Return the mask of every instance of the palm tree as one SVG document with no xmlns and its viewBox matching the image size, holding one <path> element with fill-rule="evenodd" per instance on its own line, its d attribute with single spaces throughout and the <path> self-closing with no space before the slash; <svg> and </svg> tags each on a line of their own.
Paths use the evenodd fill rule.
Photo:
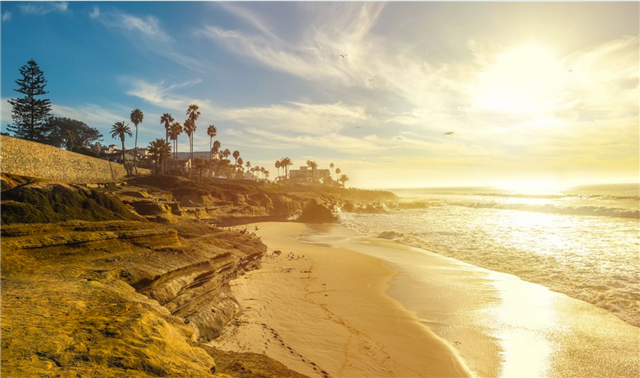
<svg viewBox="0 0 640 378">
<path fill-rule="evenodd" d="M 183 129 L 180 123 L 176 122 L 174 122 L 171 126 L 170 133 L 170 137 L 173 142 L 174 140 L 174 157 L 175 155 L 174 163 L 174 167 L 176 167 L 178 158 L 178 136 L 182 133 Z"/>
<path fill-rule="evenodd" d="M 307 167 L 308 165 L 312 170 L 312 182 L 316 182 L 316 173 L 318 164 L 314 161 L 307 160 L 309 161 L 305 162 L 307 163 Z"/>
<path fill-rule="evenodd" d="M 237 150 L 235 150 L 232 155 L 234 158 L 236 162 L 236 166 L 238 163 L 238 159 L 240 155 L 240 152 Z"/>
<path fill-rule="evenodd" d="M 344 188 L 345 182 L 349 181 L 349 177 L 347 175 L 343 174 L 342 174 L 338 180 L 338 182 L 339 180 L 342 184 Z"/>
<path fill-rule="evenodd" d="M 111 135 L 114 139 L 119 137 L 122 143 L 122 164 L 126 163 L 125 162 L 125 135 L 129 135 L 131 138 L 132 134 L 130 127 L 123 122 L 117 122 L 112 126 Z"/>
<path fill-rule="evenodd" d="M 193 154 L 193 135 L 197 129 L 196 122 L 201 114 L 197 105 L 192 104 L 187 108 L 186 115 L 188 116 L 189 126 L 189 130 L 191 131 L 186 133 L 189 135 L 190 145 L 190 152 L 191 164 L 193 165 L 194 161 Z M 188 127 L 185 121 L 185 129 Z M 192 177 L 192 170 L 190 170 Z"/>
<path fill-rule="evenodd" d="M 166 133 L 165 134 L 165 141 L 168 145 L 169 141 L 172 121 L 173 122 L 174 122 L 174 118 L 169 113 L 165 113 L 161 116 L 160 120 L 160 124 L 164 124 Z M 165 157 L 165 163 L 166 161 L 167 156 Z"/>
<path fill-rule="evenodd" d="M 331 176 L 333 176 L 334 163 L 330 163 L 330 168 L 332 172 Z"/>
<path fill-rule="evenodd" d="M 249 168 L 251 167 L 251 162 L 249 161 L 246 162 L 246 167 Z"/>
<path fill-rule="evenodd" d="M 210 161 L 213 157 L 213 153 L 212 151 L 213 145 L 212 147 L 213 140 L 213 136 L 214 138 L 217 134 L 217 128 L 213 125 L 209 125 L 207 129 L 207 133 L 210 137 Z"/>
<path fill-rule="evenodd" d="M 279 170 L 281 166 L 281 161 L 279 160 L 278 159 L 275 163 L 275 167 L 277 168 L 278 172 L 278 178 L 280 175 Z"/>
<path fill-rule="evenodd" d="M 221 145 L 221 143 L 217 140 L 213 142 L 212 150 L 211 148 L 212 155 L 215 154 L 217 155 L 219 152 Z"/>
<path fill-rule="evenodd" d="M 288 177 L 288 166 L 294 165 L 289 157 L 286 157 L 281 160 L 281 165 L 285 170 L 285 179 L 289 178 Z"/>
<path fill-rule="evenodd" d="M 237 167 L 239 168 L 239 172 L 241 175 L 241 177 L 244 173 L 243 164 L 244 162 L 242 158 L 240 156 L 237 161 Z"/>
<path fill-rule="evenodd" d="M 230 150 L 229 149 L 225 149 L 222 153 L 222 154 L 225 159 L 228 158 L 231 154 Z"/>
<path fill-rule="evenodd" d="M 153 157 L 154 161 L 155 173 L 159 172 L 158 167 L 158 162 L 162 169 L 165 157 L 171 152 L 171 146 L 164 140 L 159 138 L 149 143 L 149 147 L 147 149 L 150 155 Z"/>
<path fill-rule="evenodd" d="M 142 123 L 143 121 L 143 116 L 144 118 L 143 112 L 139 109 L 135 109 L 131 112 L 130 117 L 131 121 L 135 126 L 136 132 L 135 136 L 134 153 L 134 168 L 136 168 L 136 174 L 137 172 L 137 148 L 138 128 L 138 124 Z"/>
<path fill-rule="evenodd" d="M 192 169 L 194 164 L 193 151 L 193 142 L 192 144 L 193 137 L 196 127 L 194 123 L 191 119 L 187 119 L 184 123 L 184 127 L 183 128 L 189 139 L 190 155 L 190 178 L 193 178 L 193 169 Z"/>
<path fill-rule="evenodd" d="M 341 171 L 340 168 L 336 168 L 335 173 L 337 174 L 335 175 L 340 175 Z"/>
</svg>

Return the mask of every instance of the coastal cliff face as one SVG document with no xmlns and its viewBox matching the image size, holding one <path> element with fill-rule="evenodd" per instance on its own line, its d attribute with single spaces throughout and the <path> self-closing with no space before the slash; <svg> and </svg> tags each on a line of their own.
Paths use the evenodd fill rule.
<svg viewBox="0 0 640 378">
<path fill-rule="evenodd" d="M 143 177 L 123 182 L 100 185 L 78 185 L 2 173 L 1 272 L 2 276 L 1 371 L 3 377 L 52 376 L 144 377 L 149 376 L 196 377 L 304 377 L 265 355 L 221 351 L 201 344 L 219 336 L 224 326 L 236 318 L 239 307 L 229 288 L 229 281 L 259 267 L 266 248 L 256 237 L 218 226 L 265 220 L 286 219 L 300 214 L 310 203 L 328 208 L 348 199 L 352 193 L 343 191 L 328 193 L 309 188 L 267 186 L 255 183 L 216 183 L 207 185 L 176 177 Z M 371 198 L 389 196 L 383 192 Z"/>
<path fill-rule="evenodd" d="M 261 243 L 237 232 L 226 231 L 195 221 L 184 221 L 170 227 L 144 222 L 119 221 L 101 222 L 74 221 L 57 224 L 8 225 L 2 227 L 2 376 L 19 377 L 38 375 L 125 377 L 151 376 L 200 377 L 215 376 L 215 362 L 211 355 L 222 352 L 199 348 L 197 341 L 205 341 L 219 334 L 223 326 L 237 315 L 238 305 L 229 293 L 228 280 L 259 266 L 260 258 L 266 247 Z M 258 363 L 257 371 L 262 368 L 279 372 L 284 376 L 299 376 L 274 360 L 265 361 L 240 354 L 233 357 L 250 365 Z M 236 377 L 233 369 L 244 364 L 235 364 L 226 373 Z"/>
</svg>

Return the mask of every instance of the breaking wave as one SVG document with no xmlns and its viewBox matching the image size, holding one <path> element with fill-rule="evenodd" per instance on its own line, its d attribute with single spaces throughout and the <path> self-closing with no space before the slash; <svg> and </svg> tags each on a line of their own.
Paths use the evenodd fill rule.
<svg viewBox="0 0 640 378">
<path fill-rule="evenodd" d="M 513 210 L 568 215 L 601 216 L 640 219 L 640 210 L 599 206 L 560 206 L 552 204 L 545 204 L 537 205 L 533 204 L 513 203 L 483 202 L 450 202 L 449 205 L 486 209 Z"/>
</svg>

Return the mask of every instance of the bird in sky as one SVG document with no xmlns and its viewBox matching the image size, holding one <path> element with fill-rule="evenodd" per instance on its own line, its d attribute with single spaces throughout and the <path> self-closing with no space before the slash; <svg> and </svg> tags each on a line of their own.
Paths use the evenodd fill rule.
<svg viewBox="0 0 640 378">
<path fill-rule="evenodd" d="M 375 80 L 371 79 L 368 79 L 369 82 L 373 82 Z"/>
<path fill-rule="evenodd" d="M 453 136 L 454 132 L 453 131 L 449 131 L 444 133 L 443 134 L 443 135 L 448 136 Z"/>
<path fill-rule="evenodd" d="M 340 54 L 341 57 L 344 58 L 349 54 Z"/>
<path fill-rule="evenodd" d="M 362 128 L 360 126 L 356 126 L 357 130 L 358 129 Z"/>
</svg>

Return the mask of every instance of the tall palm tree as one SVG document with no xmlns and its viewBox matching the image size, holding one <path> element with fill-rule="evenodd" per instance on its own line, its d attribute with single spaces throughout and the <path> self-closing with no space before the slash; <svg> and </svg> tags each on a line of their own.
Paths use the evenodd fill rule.
<svg viewBox="0 0 640 378">
<path fill-rule="evenodd" d="M 231 154 L 230 150 L 229 149 L 225 149 L 222 153 L 222 154 L 225 159 L 228 158 Z"/>
<path fill-rule="evenodd" d="M 330 164 L 330 168 L 332 172 L 331 176 L 333 177 L 334 163 L 331 162 Z"/>
<path fill-rule="evenodd" d="M 112 127 L 111 131 L 111 135 L 113 139 L 119 138 L 122 143 L 122 163 L 124 166 L 125 160 L 125 135 L 129 135 L 131 138 L 132 134 L 130 127 L 123 122 L 116 122 Z"/>
<path fill-rule="evenodd" d="M 169 144 L 164 140 L 159 138 L 149 143 L 149 147 L 147 149 L 149 153 L 152 157 L 154 161 L 155 172 L 158 173 L 159 171 L 158 166 L 160 166 L 160 170 L 162 170 L 163 165 L 165 157 L 171 152 L 171 148 Z"/>
<path fill-rule="evenodd" d="M 279 160 L 278 159 L 275 163 L 275 167 L 277 168 L 278 172 L 278 178 L 280 175 L 279 171 L 281 166 L 281 161 Z"/>
<path fill-rule="evenodd" d="M 172 124 L 175 121 L 173 117 L 168 113 L 164 113 L 161 117 L 160 119 L 160 123 L 165 125 L 166 135 L 165 140 L 168 144 L 169 138 L 169 136 Z"/>
<path fill-rule="evenodd" d="M 191 164 L 193 165 L 194 161 L 193 154 L 193 135 L 197 129 L 196 122 L 201 114 L 197 105 L 192 104 L 187 108 L 186 114 L 188 117 L 189 124 L 189 128 L 190 132 L 188 133 L 190 142 L 190 152 Z M 191 179 L 193 174 L 191 169 Z M 185 121 L 185 130 L 187 126 Z"/>
<path fill-rule="evenodd" d="M 249 168 L 251 167 L 251 162 L 249 161 L 246 162 L 246 167 Z"/>
<path fill-rule="evenodd" d="M 342 174 L 338 180 L 339 181 L 341 182 L 343 186 L 344 186 L 347 181 L 349 181 L 349 177 L 347 175 L 343 174 Z"/>
<path fill-rule="evenodd" d="M 284 167 L 285 171 L 285 179 L 289 178 L 288 177 L 288 166 L 294 165 L 289 157 L 286 157 L 282 159 L 281 166 Z"/>
<path fill-rule="evenodd" d="M 312 170 L 312 182 L 316 182 L 316 173 L 318 164 L 314 161 L 307 160 L 307 166 L 309 166 Z"/>
<path fill-rule="evenodd" d="M 134 155 L 134 168 L 136 168 L 136 174 L 137 172 L 137 148 L 138 128 L 138 124 L 142 123 L 143 121 L 143 116 L 144 118 L 143 112 L 139 109 L 135 109 L 131 112 L 130 117 L 131 121 L 135 126 L 136 131 L 135 134 Z"/>
<path fill-rule="evenodd" d="M 239 172 L 242 176 L 244 173 L 243 164 L 244 162 L 242 158 L 240 156 L 237 161 L 237 167 L 239 168 Z"/>
<path fill-rule="evenodd" d="M 183 128 L 189 139 L 190 155 L 190 178 L 194 179 L 193 178 L 193 167 L 195 162 L 193 156 L 193 142 L 192 144 L 193 137 L 196 127 L 194 123 L 191 119 L 187 119 L 184 123 L 184 127 Z"/>
<path fill-rule="evenodd" d="M 178 136 L 182 133 L 183 129 L 181 124 L 177 122 L 175 122 L 171 125 L 170 134 L 170 139 L 175 142 L 174 143 L 174 169 L 177 165 L 178 155 L 177 156 L 178 150 Z"/>
<path fill-rule="evenodd" d="M 213 151 L 212 153 L 213 144 L 212 146 L 213 140 L 213 136 L 214 138 L 217 134 L 217 128 L 213 125 L 209 125 L 207 129 L 207 133 L 210 137 L 210 161 L 213 157 Z"/>
<path fill-rule="evenodd" d="M 342 172 L 341 171 L 340 168 L 336 168 L 335 172 L 337 176 L 338 175 Z"/>
<path fill-rule="evenodd" d="M 213 142 L 212 150 L 211 148 L 212 155 L 215 154 L 217 155 L 219 152 L 221 145 L 221 143 L 217 140 Z"/>
<path fill-rule="evenodd" d="M 238 163 L 238 159 L 240 156 L 240 152 L 237 150 L 235 150 L 232 155 L 234 158 L 236 162 L 236 166 Z"/>
<path fill-rule="evenodd" d="M 169 143 L 171 127 L 173 122 L 174 122 L 174 118 L 169 113 L 165 113 L 161 116 L 160 121 L 160 123 L 164 125 L 166 133 L 165 134 L 165 141 L 167 144 Z M 163 157 L 165 158 L 165 163 L 167 157 Z"/>
</svg>

